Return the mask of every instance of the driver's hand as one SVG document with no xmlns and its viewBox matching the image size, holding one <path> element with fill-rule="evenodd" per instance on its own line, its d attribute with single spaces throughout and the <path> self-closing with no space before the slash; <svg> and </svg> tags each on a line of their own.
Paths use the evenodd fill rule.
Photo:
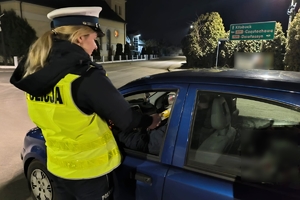
<svg viewBox="0 0 300 200">
<path fill-rule="evenodd" d="M 160 125 L 161 121 L 161 114 L 156 113 L 156 114 L 151 115 L 153 119 L 153 120 L 152 124 L 147 128 L 149 129 L 154 129 Z"/>
</svg>

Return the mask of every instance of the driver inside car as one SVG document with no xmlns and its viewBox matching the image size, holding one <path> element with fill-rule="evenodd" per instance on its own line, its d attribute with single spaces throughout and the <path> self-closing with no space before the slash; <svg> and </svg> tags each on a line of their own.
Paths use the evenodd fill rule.
<svg viewBox="0 0 300 200">
<path fill-rule="evenodd" d="M 144 128 L 140 129 L 134 129 L 130 131 L 122 131 L 120 132 L 117 127 L 115 127 L 111 121 L 109 121 L 112 132 L 113 132 L 117 142 L 119 143 L 119 146 L 127 148 L 134 150 L 152 154 L 157 155 L 159 154 L 160 149 L 167 127 L 167 123 L 170 113 L 170 109 L 167 109 L 161 113 L 162 121 L 160 125 L 156 128 L 152 130 L 148 130 Z"/>
</svg>

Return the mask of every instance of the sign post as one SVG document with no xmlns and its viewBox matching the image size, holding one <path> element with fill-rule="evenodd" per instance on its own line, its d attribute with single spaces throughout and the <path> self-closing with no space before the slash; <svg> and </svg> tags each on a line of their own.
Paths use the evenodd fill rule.
<svg viewBox="0 0 300 200">
<path fill-rule="evenodd" d="M 216 62 L 215 66 L 217 69 L 218 63 L 219 49 L 219 47 L 222 41 L 228 41 L 228 38 L 219 38 L 218 41 L 217 47 L 216 58 Z"/>
<path fill-rule="evenodd" d="M 232 24 L 230 25 L 230 29 L 229 40 L 270 40 L 274 39 L 275 29 L 276 22 L 274 21 L 271 21 L 267 22 L 248 23 L 236 24 Z"/>
</svg>

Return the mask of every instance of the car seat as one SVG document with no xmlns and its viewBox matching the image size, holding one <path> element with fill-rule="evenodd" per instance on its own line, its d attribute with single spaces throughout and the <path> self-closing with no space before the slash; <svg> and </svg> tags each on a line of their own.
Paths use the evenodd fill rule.
<svg viewBox="0 0 300 200">
<path fill-rule="evenodd" d="M 225 99 L 227 103 L 229 110 L 231 114 L 231 124 L 232 126 L 236 125 L 236 124 L 238 120 L 239 112 L 239 108 L 238 110 L 236 106 L 237 102 L 237 98 L 233 98 L 232 96 L 228 96 L 226 97 L 225 98 Z"/>
<path fill-rule="evenodd" d="M 236 132 L 236 130 L 232 127 L 231 126 L 231 115 L 226 101 L 223 97 L 219 96 L 214 99 L 212 104 L 211 113 L 211 125 L 213 129 L 215 129 L 213 133 L 200 145 L 197 151 L 205 151 L 217 153 L 224 153 L 232 144 L 235 138 Z M 197 153 L 196 156 L 197 158 Z"/>
</svg>

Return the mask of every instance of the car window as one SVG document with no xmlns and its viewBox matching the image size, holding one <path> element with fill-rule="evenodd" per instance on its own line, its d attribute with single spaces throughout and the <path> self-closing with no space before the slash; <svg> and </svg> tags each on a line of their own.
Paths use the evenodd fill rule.
<svg viewBox="0 0 300 200">
<path fill-rule="evenodd" d="M 125 98 L 130 104 L 132 109 L 145 114 L 151 115 L 155 113 L 162 113 L 162 121 L 159 127 L 150 131 L 145 128 L 140 128 L 127 131 L 123 132 L 117 130 L 113 131 L 119 143 L 123 148 L 154 155 L 158 156 L 162 148 L 169 121 L 171 116 L 173 104 L 174 104 L 177 93 L 177 91 L 147 91 L 126 95 Z"/>
<path fill-rule="evenodd" d="M 135 99 L 142 99 L 146 98 L 147 94 L 148 95 L 152 96 L 154 93 L 155 92 L 145 92 L 141 93 L 133 94 L 131 95 L 126 97 L 126 99 L 127 101 Z"/>
<path fill-rule="evenodd" d="M 300 160 L 300 113 L 290 108 L 285 105 L 281 105 L 275 102 L 267 102 L 256 99 L 223 94 L 204 93 L 198 92 L 195 107 L 194 117 L 191 129 L 190 140 L 187 157 L 187 165 L 196 169 L 207 169 L 240 177 L 244 180 L 262 183 L 269 183 L 273 185 L 282 185 L 300 189 L 300 176 L 299 172 Z"/>
</svg>

